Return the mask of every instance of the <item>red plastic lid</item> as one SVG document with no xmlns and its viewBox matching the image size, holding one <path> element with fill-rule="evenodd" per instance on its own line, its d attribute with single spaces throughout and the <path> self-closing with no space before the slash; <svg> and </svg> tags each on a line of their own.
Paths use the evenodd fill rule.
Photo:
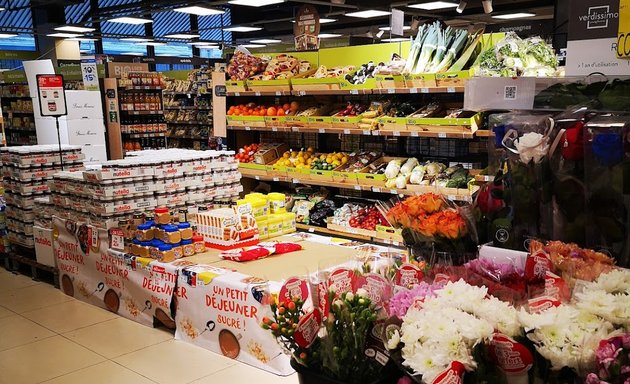
<svg viewBox="0 0 630 384">
<path fill-rule="evenodd" d="M 204 239 L 202 235 L 194 235 L 192 239 L 194 242 L 203 241 L 204 241 Z"/>
<path fill-rule="evenodd" d="M 166 213 L 170 212 L 169 211 L 168 208 L 164 207 L 157 207 L 159 208 L 155 208 L 154 212 L 157 214 Z"/>
</svg>

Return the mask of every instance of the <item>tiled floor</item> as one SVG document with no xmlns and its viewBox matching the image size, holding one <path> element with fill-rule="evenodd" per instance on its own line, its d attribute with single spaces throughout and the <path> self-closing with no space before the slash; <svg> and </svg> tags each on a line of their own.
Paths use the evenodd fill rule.
<svg viewBox="0 0 630 384">
<path fill-rule="evenodd" d="M 83 303 L 65 295 L 50 285 L 36 282 L 25 276 L 12 274 L 0 266 L 0 384 L 23 384 L 38 383 L 61 384 L 88 383 L 97 384 L 148 384 L 153 383 L 176 384 L 196 383 L 205 384 L 254 382 L 258 384 L 294 384 L 298 382 L 296 375 L 280 377 L 229 359 L 204 349 L 174 340 L 171 332 L 146 327 L 96 307 Z"/>
</svg>

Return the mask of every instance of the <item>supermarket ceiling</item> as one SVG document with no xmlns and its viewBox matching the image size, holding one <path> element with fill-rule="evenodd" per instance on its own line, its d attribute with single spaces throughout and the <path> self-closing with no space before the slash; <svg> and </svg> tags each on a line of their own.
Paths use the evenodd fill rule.
<svg viewBox="0 0 630 384">
<path fill-rule="evenodd" d="M 0 32 L 34 33 L 39 34 L 49 33 L 55 26 L 66 25 L 83 26 L 98 29 L 88 33 L 86 37 L 114 37 L 144 36 L 149 32 L 153 38 L 165 41 L 182 41 L 167 36 L 177 33 L 189 33 L 201 36 L 195 39 L 232 43 L 263 38 L 291 38 L 293 22 L 297 8 L 306 3 L 317 6 L 321 18 L 335 20 L 321 25 L 322 33 L 337 33 L 346 36 L 368 36 L 379 28 L 389 26 L 389 15 L 367 18 L 350 17 L 349 13 L 368 10 L 388 11 L 395 8 L 405 11 L 405 25 L 411 25 L 414 20 L 424 21 L 434 19 L 443 20 L 451 25 L 463 27 L 502 23 L 510 20 L 495 18 L 501 15 L 523 12 L 529 13 L 528 19 L 553 19 L 553 7 L 548 0 L 483 0 L 492 3 L 493 13 L 485 13 L 481 0 L 461 1 L 467 4 L 461 13 L 455 9 L 461 0 L 446 0 L 438 2 L 426 0 L 384 2 L 379 0 L 275 1 L 279 3 L 262 6 L 249 6 L 232 4 L 236 2 L 251 2 L 259 4 L 267 0 L 233 0 L 211 1 L 177 0 L 0 0 Z M 178 12 L 174 9 L 192 6 L 203 7 L 216 10 L 224 10 L 223 14 L 205 15 L 191 18 L 189 13 Z M 118 17 L 138 17 L 153 21 L 148 28 L 143 24 L 116 23 L 108 21 Z M 256 27 L 255 31 L 230 33 L 224 29 L 231 26 Z M 33 17 L 45 17 L 46 25 L 34 31 Z M 443 8 L 430 9 L 434 3 L 442 3 Z"/>
</svg>

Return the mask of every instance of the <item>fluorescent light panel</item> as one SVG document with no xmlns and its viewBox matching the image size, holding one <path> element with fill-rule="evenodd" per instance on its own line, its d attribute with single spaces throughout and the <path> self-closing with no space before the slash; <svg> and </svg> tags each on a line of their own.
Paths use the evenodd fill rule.
<svg viewBox="0 0 630 384">
<path fill-rule="evenodd" d="M 166 45 L 166 43 L 160 42 L 138 42 L 140 43 L 136 43 L 136 45 L 153 46 L 161 46 Z"/>
<path fill-rule="evenodd" d="M 334 38 L 343 36 L 342 34 L 326 33 L 321 33 L 317 36 L 320 38 Z"/>
<path fill-rule="evenodd" d="M 286 0 L 232 0 L 228 3 L 235 5 L 247 6 L 256 7 L 260 7 L 275 4 L 283 3 Z"/>
<path fill-rule="evenodd" d="M 197 34 L 178 33 L 180 34 L 171 34 L 163 36 L 166 38 L 179 39 L 187 39 L 198 38 L 201 36 Z"/>
<path fill-rule="evenodd" d="M 384 16 L 392 14 L 390 13 L 392 12 L 377 10 L 367 10 L 363 11 L 359 11 L 347 13 L 345 14 L 346 16 L 362 18 L 370 18 Z"/>
<path fill-rule="evenodd" d="M 391 27 L 380 27 L 379 29 L 382 31 L 390 31 L 391 29 Z M 403 29 L 404 31 L 412 29 L 411 28 L 411 26 L 403 26 Z"/>
<path fill-rule="evenodd" d="M 516 12 L 518 13 L 513 13 L 498 15 L 493 15 L 492 17 L 496 19 L 504 19 L 508 20 L 513 19 L 523 18 L 536 16 L 536 14 L 527 12 Z"/>
<path fill-rule="evenodd" d="M 125 53 L 121 53 L 121 55 L 125 55 L 140 56 L 144 56 L 144 53 L 138 52 L 123 52 Z"/>
<path fill-rule="evenodd" d="M 226 12 L 224 10 L 214 9 L 197 6 L 189 6 L 191 7 L 186 7 L 174 9 L 174 11 L 180 12 L 202 16 L 222 14 Z"/>
<path fill-rule="evenodd" d="M 260 27 L 256 27 L 238 26 L 234 26 L 236 27 L 232 27 L 224 28 L 224 31 L 235 32 L 249 32 L 262 30 L 262 28 Z"/>
<path fill-rule="evenodd" d="M 252 43 L 259 44 L 270 44 L 281 43 L 282 41 L 283 40 L 273 39 L 255 39 L 257 40 L 253 40 L 249 41 Z"/>
<path fill-rule="evenodd" d="M 138 37 L 131 37 L 129 38 L 123 38 L 119 39 L 122 41 L 137 42 L 147 42 L 151 41 L 151 39 Z"/>
<path fill-rule="evenodd" d="M 332 23 L 337 21 L 337 19 L 327 18 L 320 18 L 319 20 L 320 24 Z M 295 20 L 290 21 L 293 23 L 295 23 Z"/>
<path fill-rule="evenodd" d="M 10 38 L 19 36 L 17 34 L 7 33 L 0 33 L 0 38 Z"/>
<path fill-rule="evenodd" d="M 410 8 L 414 8 L 426 10 L 433 10 L 451 8 L 455 8 L 459 5 L 457 4 L 452 2 L 440 1 L 432 1 L 434 2 L 421 3 L 419 4 L 409 5 Z"/>
<path fill-rule="evenodd" d="M 88 42 L 96 41 L 99 39 L 93 38 L 68 38 L 65 40 L 71 41 Z"/>
<path fill-rule="evenodd" d="M 207 42 L 202 41 L 199 41 L 195 42 L 190 42 L 186 44 L 189 45 L 198 46 L 209 45 L 218 45 L 218 43 L 216 42 L 207 41 Z"/>
<path fill-rule="evenodd" d="M 262 48 L 267 46 L 263 44 L 245 44 L 241 46 L 247 48 Z"/>
<path fill-rule="evenodd" d="M 141 24 L 151 23 L 154 22 L 150 19 L 148 19 L 133 17 L 120 17 L 112 19 L 106 21 L 109 22 L 122 23 L 138 25 Z"/>
<path fill-rule="evenodd" d="M 48 34 L 46 35 L 50 37 L 69 38 L 75 38 L 83 36 L 81 34 L 65 33 L 53 33 L 52 34 Z"/>
<path fill-rule="evenodd" d="M 59 27 L 55 28 L 56 31 L 73 32 L 83 33 L 87 32 L 91 32 L 97 30 L 94 28 L 83 27 L 75 26 L 61 26 L 63 27 Z"/>
</svg>

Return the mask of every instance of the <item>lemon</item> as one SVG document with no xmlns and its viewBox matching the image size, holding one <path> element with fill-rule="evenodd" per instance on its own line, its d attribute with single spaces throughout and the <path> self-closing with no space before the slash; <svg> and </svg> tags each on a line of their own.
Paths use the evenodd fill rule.
<svg viewBox="0 0 630 384">
<path fill-rule="evenodd" d="M 348 162 L 348 158 L 345 157 L 341 159 L 341 164 L 345 164 L 344 165 Z"/>
</svg>

